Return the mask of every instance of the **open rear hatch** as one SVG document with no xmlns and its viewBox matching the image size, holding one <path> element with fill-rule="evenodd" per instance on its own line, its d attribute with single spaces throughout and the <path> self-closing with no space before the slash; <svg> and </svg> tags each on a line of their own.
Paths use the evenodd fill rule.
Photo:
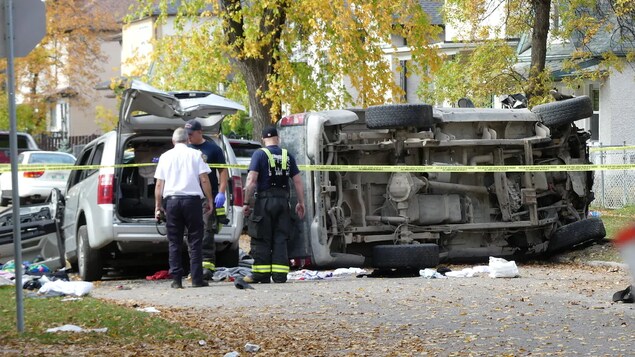
<svg viewBox="0 0 635 357">
<path fill-rule="evenodd" d="M 116 182 L 120 185 L 116 205 L 118 214 L 123 220 L 133 221 L 139 219 L 154 219 L 154 176 L 156 165 L 161 154 L 172 148 L 171 135 L 176 128 L 183 127 L 186 121 L 195 118 L 201 123 L 204 134 L 208 137 L 215 137 L 219 134 L 224 117 L 245 109 L 242 105 L 221 96 L 201 91 L 186 91 L 164 92 L 134 79 L 124 93 L 120 114 L 118 148 L 117 162 L 124 164 L 136 164 L 140 166 L 129 166 L 118 169 Z M 224 147 L 222 142 L 218 141 L 219 146 Z"/>
</svg>

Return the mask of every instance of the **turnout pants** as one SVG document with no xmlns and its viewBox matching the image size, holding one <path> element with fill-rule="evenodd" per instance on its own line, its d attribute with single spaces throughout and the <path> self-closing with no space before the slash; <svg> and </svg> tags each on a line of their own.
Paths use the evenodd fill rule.
<svg viewBox="0 0 635 357">
<path fill-rule="evenodd" d="M 289 262 L 287 248 L 287 244 L 290 234 L 291 221 L 288 194 L 285 190 L 270 189 L 262 193 L 258 193 L 254 208 L 249 221 L 249 233 L 251 237 L 251 250 L 250 254 L 253 258 L 252 275 L 255 282 L 269 282 L 271 278 L 275 283 L 282 283 L 286 282 L 289 269 Z"/>
<path fill-rule="evenodd" d="M 203 223 L 200 197 L 196 196 L 182 196 L 180 197 L 170 196 L 166 198 L 166 220 L 167 235 L 169 243 L 169 258 L 170 274 L 175 279 L 181 279 L 185 274 L 182 264 L 182 256 L 183 240 L 185 228 L 187 228 L 190 262 L 190 272 L 193 284 L 197 284 L 202 283 L 203 279 L 202 268 L 202 251 Z"/>
</svg>

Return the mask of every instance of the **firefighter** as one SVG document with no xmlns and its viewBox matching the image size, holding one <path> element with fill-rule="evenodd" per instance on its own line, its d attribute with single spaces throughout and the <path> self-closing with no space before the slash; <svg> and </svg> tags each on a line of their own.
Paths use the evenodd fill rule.
<svg viewBox="0 0 635 357">
<path fill-rule="evenodd" d="M 254 153 L 250 163 L 246 184 L 245 193 L 246 201 L 243 207 L 245 215 L 249 217 L 248 228 L 251 239 L 251 255 L 254 260 L 252 267 L 252 274 L 244 278 L 245 282 L 250 283 L 254 282 L 269 283 L 270 279 L 277 283 L 286 283 L 289 264 L 287 245 L 291 230 L 291 216 L 289 198 L 289 178 L 293 180 L 297 198 L 295 212 L 301 220 L 304 216 L 305 211 L 303 186 L 296 161 L 286 150 L 279 147 L 279 138 L 275 127 L 267 127 L 262 132 L 262 138 L 265 146 Z M 256 198 L 252 208 L 251 203 L 254 192 Z"/>
</svg>

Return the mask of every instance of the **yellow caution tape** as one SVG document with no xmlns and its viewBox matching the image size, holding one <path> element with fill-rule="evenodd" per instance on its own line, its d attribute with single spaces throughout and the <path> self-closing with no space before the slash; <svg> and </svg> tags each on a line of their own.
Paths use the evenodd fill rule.
<svg viewBox="0 0 635 357">
<path fill-rule="evenodd" d="M 349 172 L 446 172 L 453 173 L 500 172 L 521 172 L 596 171 L 631 170 L 635 170 L 635 164 L 577 164 L 573 165 L 468 165 L 464 166 L 458 165 L 398 165 L 394 166 L 384 165 L 298 165 L 301 171 L 326 171 Z M 157 163 L 137 163 L 133 164 L 95 165 L 19 165 L 17 170 L 21 172 L 42 171 L 87 170 L 95 170 L 103 168 L 119 168 L 153 166 Z M 230 164 L 210 164 L 210 168 L 225 168 L 248 169 L 248 165 Z M 0 169 L 0 173 L 11 171 L 10 165 L 2 165 Z"/>
<path fill-rule="evenodd" d="M 611 151 L 613 151 L 634 150 L 635 146 L 617 146 L 613 147 L 592 147 L 588 150 L 591 152 Z"/>
</svg>

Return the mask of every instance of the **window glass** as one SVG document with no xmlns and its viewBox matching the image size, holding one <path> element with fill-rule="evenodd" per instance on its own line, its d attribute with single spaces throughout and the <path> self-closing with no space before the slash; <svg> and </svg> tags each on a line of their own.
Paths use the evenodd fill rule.
<svg viewBox="0 0 635 357">
<path fill-rule="evenodd" d="M 86 147 L 82 153 L 81 152 L 80 157 L 76 162 L 76 166 L 86 165 L 88 163 L 94 147 Z M 76 184 L 82 179 L 83 175 L 83 170 L 74 170 L 70 173 L 69 180 L 69 185 L 68 189 L 72 187 Z"/>
<path fill-rule="evenodd" d="M 598 89 L 594 89 L 592 92 L 593 110 L 595 111 L 599 111 L 599 91 Z"/>
<path fill-rule="evenodd" d="M 18 149 L 28 149 L 30 148 L 28 138 L 24 135 L 19 135 L 18 133 L 17 138 L 17 143 Z M 0 148 L 10 148 L 10 138 L 8 133 L 3 133 L 5 134 L 0 134 Z"/>
<path fill-rule="evenodd" d="M 104 149 L 104 145 L 103 143 L 96 146 L 94 153 L 88 165 L 101 165 L 101 161 L 103 154 Z M 93 169 L 89 170 L 84 170 L 85 172 L 85 177 L 89 176 L 93 174 L 99 170 L 97 169 Z"/>
<path fill-rule="evenodd" d="M 49 163 L 62 164 L 74 164 L 75 160 L 73 157 L 67 155 L 54 153 L 34 153 L 30 155 L 28 163 L 33 164 L 45 164 Z"/>
<path fill-rule="evenodd" d="M 260 148 L 261 147 L 260 145 L 245 143 L 232 143 L 231 145 L 234 152 L 237 157 L 247 157 L 251 158 L 254 152 Z"/>
</svg>

